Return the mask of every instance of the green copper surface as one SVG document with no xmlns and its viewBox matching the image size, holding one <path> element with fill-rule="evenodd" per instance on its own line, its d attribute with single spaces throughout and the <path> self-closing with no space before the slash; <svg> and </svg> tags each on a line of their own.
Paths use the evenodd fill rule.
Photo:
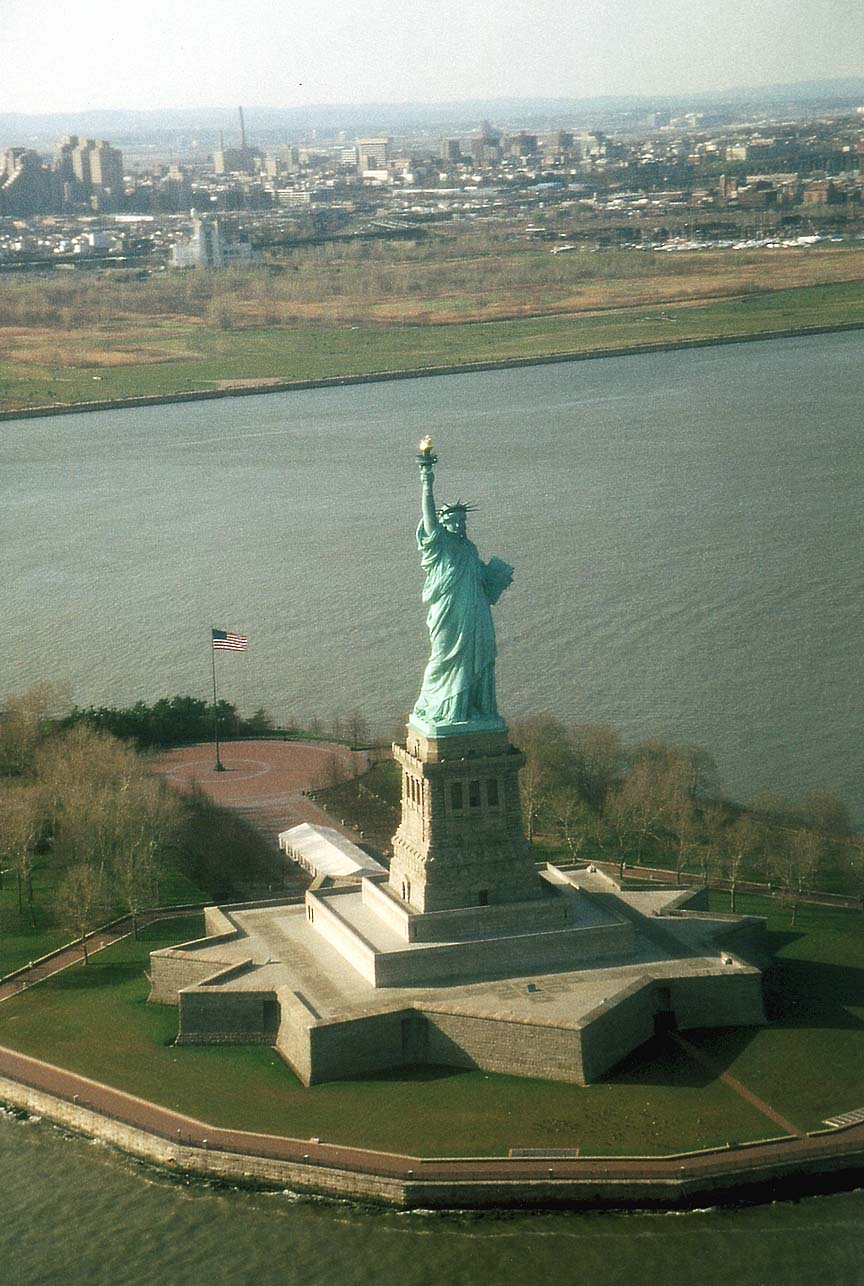
<svg viewBox="0 0 864 1286">
<path fill-rule="evenodd" d="M 511 582 L 513 568 L 496 558 L 485 564 L 466 534 L 466 507 L 460 504 L 435 512 L 433 459 L 421 458 L 422 517 L 416 533 L 425 577 L 423 600 L 428 606 L 427 624 L 432 646 L 420 693 L 411 716 L 411 724 L 426 735 L 438 736 L 504 728 L 497 709 L 495 686 L 496 641 L 491 608 Z"/>
</svg>

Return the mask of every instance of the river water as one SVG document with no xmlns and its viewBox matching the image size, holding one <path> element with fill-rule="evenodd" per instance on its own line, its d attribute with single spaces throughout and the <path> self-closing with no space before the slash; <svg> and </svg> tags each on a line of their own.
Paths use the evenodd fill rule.
<svg viewBox="0 0 864 1286">
<path fill-rule="evenodd" d="M 248 711 L 263 704 L 279 719 L 360 711 L 384 734 L 412 707 L 427 651 L 414 532 L 418 514 L 417 439 L 429 429 L 439 454 L 438 497 L 476 502 L 469 529 L 485 558 L 498 555 L 516 566 L 516 581 L 497 607 L 500 706 L 507 717 L 548 708 L 577 721 L 611 721 L 631 737 L 654 734 L 707 747 L 720 763 L 723 787 L 741 799 L 759 790 L 836 789 L 864 819 L 861 742 L 864 435 L 860 428 L 864 335 L 854 333 L 400 382 L 12 422 L 0 425 L 0 451 L 5 493 L 0 520 L 0 575 L 6 600 L 0 695 L 48 678 L 62 683 L 79 704 L 125 704 L 176 692 L 209 694 L 211 625 L 249 633 L 250 652 L 219 656 L 219 691 Z"/>
<path fill-rule="evenodd" d="M 98 1145 L 67 1137 L 50 1127 L 0 1117 L 0 1173 L 3 1177 L 3 1217 L 0 1221 L 0 1264 L 8 1286 L 103 1283 L 113 1286 L 242 1286 L 295 1286 L 384 1286 L 502 1286 L 506 1283 L 650 1286 L 778 1286 L 861 1286 L 864 1276 L 860 1245 L 864 1210 L 864 1191 L 749 1208 L 707 1210 L 691 1213 L 391 1213 L 285 1193 L 267 1194 L 182 1185 Z"/>
<path fill-rule="evenodd" d="M 250 652 L 219 656 L 220 693 L 248 710 L 263 704 L 279 719 L 361 710 L 382 730 L 404 715 L 416 696 L 427 649 L 413 531 L 417 518 L 416 441 L 428 429 L 440 455 L 438 495 L 478 503 L 470 531 L 483 552 L 516 564 L 516 582 L 497 608 L 500 704 L 506 716 L 552 708 L 568 719 L 613 721 L 632 737 L 653 734 L 704 745 L 717 756 L 725 788 L 743 799 L 759 789 L 835 788 L 864 817 L 860 717 L 862 674 L 861 376 L 864 336 L 855 334 L 2 424 L 0 433 L 5 498 L 0 515 L 0 569 L 6 608 L 0 694 L 46 679 L 64 684 L 77 702 L 123 704 L 176 692 L 209 694 L 211 624 L 249 633 Z M 6 1117 L 0 1120 L 0 1270 L 11 1283 L 333 1283 L 664 1282 L 664 1286 L 817 1282 L 861 1286 L 862 1192 L 748 1209 L 681 1214 L 399 1215 L 295 1198 L 179 1186 L 96 1145 Z"/>
</svg>

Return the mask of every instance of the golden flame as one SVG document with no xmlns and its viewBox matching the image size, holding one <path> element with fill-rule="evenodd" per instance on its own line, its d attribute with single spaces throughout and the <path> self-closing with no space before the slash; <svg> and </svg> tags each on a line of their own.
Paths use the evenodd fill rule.
<svg viewBox="0 0 864 1286">
<path fill-rule="evenodd" d="M 427 452 L 431 450 L 432 444 L 431 436 L 427 434 L 420 440 L 419 447 L 420 451 Z"/>
</svg>

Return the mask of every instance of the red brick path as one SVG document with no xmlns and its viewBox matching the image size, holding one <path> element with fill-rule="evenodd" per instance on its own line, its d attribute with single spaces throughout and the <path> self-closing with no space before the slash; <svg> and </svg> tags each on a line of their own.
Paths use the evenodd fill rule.
<svg viewBox="0 0 864 1286">
<path fill-rule="evenodd" d="M 369 751 L 352 751 L 343 745 L 325 742 L 286 742 L 269 740 L 227 742 L 220 747 L 220 758 L 227 771 L 214 772 L 215 755 L 212 745 L 202 744 L 173 750 L 157 757 L 154 762 L 155 769 L 167 780 L 181 787 L 196 784 L 219 805 L 235 809 L 274 843 L 279 832 L 303 820 L 334 826 L 355 839 L 349 828 L 344 828 L 303 793 L 327 783 L 330 764 L 335 755 L 343 771 L 353 774 L 364 771 L 371 763 Z"/>
<path fill-rule="evenodd" d="M 864 1123 L 825 1138 L 802 1137 L 746 1147 L 655 1159 L 619 1157 L 529 1158 L 495 1157 L 428 1159 L 215 1127 L 0 1046 L 0 1075 L 27 1085 L 184 1146 L 285 1160 L 403 1179 L 449 1183 L 478 1181 L 607 1180 L 685 1180 L 689 1177 L 734 1180 L 733 1171 L 745 1182 L 749 1172 L 771 1165 L 805 1164 L 808 1168 L 823 1159 L 847 1156 L 851 1166 L 864 1152 Z"/>
</svg>

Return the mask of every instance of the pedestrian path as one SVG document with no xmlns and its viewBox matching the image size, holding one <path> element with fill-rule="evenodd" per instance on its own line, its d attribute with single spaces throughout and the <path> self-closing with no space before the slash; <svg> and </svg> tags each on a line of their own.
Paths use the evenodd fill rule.
<svg viewBox="0 0 864 1286">
<path fill-rule="evenodd" d="M 80 940 L 61 948 L 49 956 L 34 962 L 25 969 L 18 970 L 0 981 L 0 1003 L 84 960 L 84 949 Z M 132 917 L 128 917 L 87 937 L 87 958 L 130 936 L 133 931 Z M 175 909 L 162 909 L 143 913 L 138 916 L 139 928 L 159 920 L 187 916 L 196 912 L 197 907 L 183 907 Z"/>
<path fill-rule="evenodd" d="M 0 1076 L 65 1101 L 74 1108 L 89 1111 L 186 1148 L 258 1158 L 392 1178 L 408 1182 L 458 1184 L 566 1181 L 597 1184 L 608 1192 L 608 1184 L 708 1180 L 727 1186 L 771 1171 L 777 1165 L 786 1172 L 790 1164 L 810 1168 L 824 1158 L 847 1157 L 853 1166 L 864 1147 L 864 1124 L 830 1138 L 803 1136 L 674 1156 L 648 1157 L 562 1155 L 560 1148 L 544 1154 L 474 1157 L 425 1158 L 327 1143 L 316 1139 L 301 1139 L 224 1128 L 207 1123 L 5 1047 L 0 1047 Z M 79 1118 L 79 1128 L 87 1124 Z"/>
<path fill-rule="evenodd" d="M 717 1077 L 737 1094 L 783 1130 L 785 1134 L 802 1139 L 806 1138 L 806 1134 L 751 1091 L 739 1081 L 727 1073 L 716 1063 L 677 1032 L 672 1031 L 667 1033 L 678 1047 L 690 1057 Z"/>
</svg>

